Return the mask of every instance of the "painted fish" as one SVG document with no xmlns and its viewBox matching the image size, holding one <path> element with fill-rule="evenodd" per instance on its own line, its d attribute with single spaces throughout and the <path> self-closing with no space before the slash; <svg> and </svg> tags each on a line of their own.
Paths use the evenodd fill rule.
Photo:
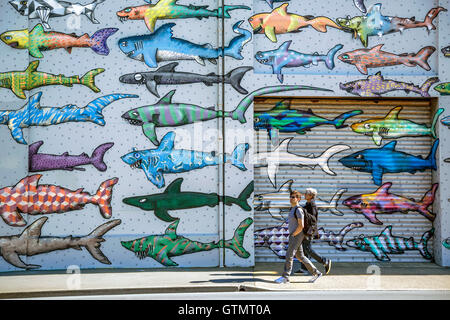
<svg viewBox="0 0 450 320">
<path fill-rule="evenodd" d="M 254 221 L 250 218 L 243 220 L 235 231 L 233 238 L 229 240 L 221 240 L 217 242 L 203 243 L 191 240 L 182 236 L 177 235 L 176 231 L 180 220 L 177 220 L 169 225 L 163 235 L 153 235 L 129 241 L 121 241 L 122 246 L 136 254 L 138 258 L 143 259 L 148 256 L 165 266 L 178 266 L 178 264 L 170 258 L 187 254 L 212 250 L 218 248 L 224 248 L 232 250 L 235 254 L 242 258 L 248 258 L 251 254 L 246 251 L 243 245 L 245 233 L 248 228 Z"/>
<path fill-rule="evenodd" d="M 377 236 L 366 236 L 362 235 L 346 242 L 347 246 L 363 251 L 369 252 L 373 254 L 378 261 L 389 261 L 391 260 L 388 254 L 402 254 L 408 250 L 418 250 L 423 257 L 428 260 L 432 260 L 432 255 L 427 248 L 428 242 L 434 234 L 434 228 L 428 231 L 423 234 L 420 242 L 415 242 L 413 237 L 407 238 L 395 236 L 392 235 L 392 226 L 388 226 Z"/>
<path fill-rule="evenodd" d="M 450 95 L 450 82 L 445 82 L 447 83 L 441 83 L 434 87 L 434 91 L 435 90 L 440 93 L 441 97 L 442 96 Z"/>
<path fill-rule="evenodd" d="M 348 52 L 346 52 L 338 56 L 338 59 L 346 63 L 355 65 L 360 73 L 367 75 L 367 68 L 374 68 L 398 65 L 402 64 L 409 67 L 419 66 L 427 71 L 432 70 L 427 61 L 432 54 L 436 51 L 436 48 L 431 46 L 427 46 L 419 50 L 416 54 L 412 53 L 403 53 L 399 55 L 387 52 L 381 50 L 384 44 L 380 44 L 370 49 L 358 49 Z"/>
<path fill-rule="evenodd" d="M 313 169 L 315 166 L 319 166 L 324 172 L 330 175 L 337 175 L 329 167 L 328 162 L 332 156 L 342 151 L 350 149 L 350 147 L 346 145 L 334 145 L 328 148 L 320 156 L 316 157 L 311 154 L 307 156 L 302 156 L 288 152 L 288 146 L 293 137 L 291 137 L 283 140 L 273 151 L 256 153 L 254 156 L 254 167 L 263 167 L 267 166 L 268 177 L 272 185 L 276 188 L 276 174 L 278 171 L 278 167 L 283 165 L 296 166 L 307 166 Z"/>
<path fill-rule="evenodd" d="M 444 55 L 444 56 L 448 58 L 449 56 L 450 58 L 450 46 L 448 46 L 443 48 L 442 47 L 441 51 Z"/>
<path fill-rule="evenodd" d="M 254 211 L 265 211 L 267 210 L 272 217 L 277 220 L 286 220 L 288 212 L 289 212 L 291 207 L 289 199 L 292 188 L 293 180 L 288 180 L 287 182 L 283 183 L 277 192 L 267 193 L 255 195 L 253 204 L 254 204 Z M 315 203 L 318 210 L 324 212 L 329 211 L 333 214 L 339 216 L 345 215 L 341 211 L 337 209 L 338 202 L 342 195 L 348 189 L 339 189 L 332 197 L 329 202 L 316 197 Z M 301 200 L 300 205 L 302 206 L 306 204 L 305 200 Z"/>
<path fill-rule="evenodd" d="M 450 238 L 448 238 L 443 241 L 443 245 L 446 249 L 450 249 Z"/>
<path fill-rule="evenodd" d="M 39 87 L 51 85 L 63 85 L 71 88 L 75 84 L 80 84 L 89 88 L 94 92 L 99 93 L 100 89 L 96 87 L 94 80 L 97 75 L 105 71 L 103 68 L 94 69 L 86 73 L 81 79 L 77 76 L 66 77 L 63 75 L 55 75 L 48 73 L 36 71 L 39 65 L 39 61 L 35 60 L 30 63 L 26 70 L 22 71 L 16 71 L 0 73 L 0 87 L 10 89 L 18 97 L 22 99 L 27 99 L 24 90 L 31 90 Z"/>
<path fill-rule="evenodd" d="M 78 166 L 92 164 L 98 171 L 106 171 L 107 166 L 104 162 L 103 158 L 105 154 L 115 143 L 106 143 L 99 146 L 95 149 L 90 158 L 85 152 L 77 156 L 71 155 L 66 152 L 61 155 L 48 154 L 38 153 L 39 148 L 43 145 L 44 141 L 39 141 L 29 145 L 28 164 L 28 171 L 33 172 L 55 170 L 66 170 L 70 171 L 75 170 L 85 171 L 85 169 Z"/>
<path fill-rule="evenodd" d="M 404 197 L 390 193 L 389 190 L 392 185 L 392 182 L 388 182 L 379 187 L 375 192 L 368 194 L 361 194 L 350 197 L 343 201 L 343 204 L 357 213 L 363 214 L 371 223 L 379 225 L 384 224 L 375 216 L 378 214 L 391 214 L 395 212 L 400 212 L 405 214 L 411 211 L 417 212 L 429 220 L 434 221 L 436 214 L 427 209 L 428 207 L 433 205 L 438 184 L 433 184 L 432 189 L 426 192 L 421 201 L 417 202 L 413 199 Z"/>
<path fill-rule="evenodd" d="M 334 69 L 334 56 L 344 45 L 339 44 L 329 50 L 326 55 L 320 55 L 316 52 L 312 54 L 301 53 L 294 50 L 289 50 L 292 40 L 284 42 L 277 50 L 263 51 L 265 52 L 258 51 L 255 56 L 256 60 L 262 64 L 272 66 L 272 73 L 277 75 L 278 80 L 283 84 L 283 75 L 281 72 L 283 67 L 284 68 L 303 67 L 308 68 L 312 65 L 317 66 L 319 62 L 325 62 L 326 67 L 331 70 Z"/>
<path fill-rule="evenodd" d="M 154 145 L 160 145 L 155 130 L 158 127 L 172 127 L 224 117 L 239 121 L 241 123 L 246 123 L 245 113 L 252 103 L 255 96 L 293 90 L 311 90 L 332 91 L 330 90 L 307 86 L 298 85 L 296 86 L 276 86 L 257 89 L 242 99 L 235 109 L 230 112 L 217 111 L 212 108 L 207 109 L 194 105 L 182 103 L 173 103 L 172 98 L 176 91 L 173 90 L 155 104 L 141 107 L 130 110 L 123 114 L 122 118 L 126 120 L 132 125 L 141 126 L 144 134 Z"/>
<path fill-rule="evenodd" d="M 158 148 L 154 149 L 140 150 L 142 151 L 134 150 L 120 158 L 133 169 L 136 168 L 143 170 L 148 180 L 158 188 L 165 187 L 164 173 L 180 173 L 202 168 L 206 166 L 214 166 L 223 163 L 229 163 L 243 171 L 247 170 L 243 162 L 246 153 L 249 148 L 249 143 L 238 144 L 232 154 L 219 155 L 214 152 L 203 152 L 191 150 L 178 149 L 174 149 L 175 132 L 171 131 L 164 136 Z"/>
<path fill-rule="evenodd" d="M 79 37 L 73 34 L 68 34 L 57 32 L 45 32 L 43 27 L 41 24 L 37 24 L 30 33 L 28 29 L 9 31 L 5 32 L 0 35 L 0 39 L 6 44 L 13 48 L 20 49 L 28 49 L 29 54 L 33 57 L 38 58 L 43 58 L 42 51 L 64 48 L 70 53 L 73 47 L 89 47 L 96 53 L 102 55 L 109 55 L 109 49 L 107 45 L 107 38 L 119 30 L 116 28 L 104 28 L 94 33 L 91 38 L 87 33 Z"/>
<path fill-rule="evenodd" d="M 205 66 L 204 59 L 208 59 L 212 63 L 217 64 L 216 58 L 225 56 L 229 56 L 239 60 L 243 59 L 241 52 L 245 44 L 251 40 L 252 34 L 248 30 L 239 28 L 243 21 L 239 21 L 233 25 L 233 31 L 239 35 L 233 38 L 227 47 L 214 49 L 211 44 L 200 45 L 178 38 L 173 37 L 172 29 L 176 23 L 169 23 L 159 27 L 153 34 L 128 37 L 120 39 L 118 43 L 120 50 L 129 58 L 145 62 L 146 65 L 152 68 L 158 67 L 158 62 L 164 61 L 185 60 L 194 60 L 200 64 Z"/>
<path fill-rule="evenodd" d="M 110 205 L 112 194 L 112 189 L 119 179 L 117 178 L 108 179 L 101 184 L 95 195 L 91 195 L 83 191 L 83 187 L 74 191 L 59 186 L 51 185 L 37 185 L 42 175 L 37 174 L 26 177 L 21 180 L 13 187 L 5 187 L 0 189 L 0 214 L 2 218 L 9 226 L 20 227 L 26 225 L 26 221 L 22 217 L 21 213 L 25 213 L 33 215 L 45 214 L 60 213 L 83 209 L 86 204 L 92 204 L 97 205 L 103 218 L 107 219 L 111 217 L 112 213 L 112 209 Z"/>
<path fill-rule="evenodd" d="M 321 117 L 317 115 L 310 109 L 305 111 L 297 109 L 291 109 L 290 106 L 292 101 L 289 99 L 278 102 L 271 110 L 261 112 L 255 111 L 254 114 L 254 130 L 267 130 L 268 134 L 271 139 L 276 135 L 276 130 L 279 132 L 295 132 L 302 135 L 314 128 L 321 125 L 334 125 L 336 129 L 346 128 L 345 121 L 354 116 L 361 114 L 362 110 L 355 110 L 341 114 L 334 119 L 330 120 Z"/>
<path fill-rule="evenodd" d="M 174 221 L 178 219 L 169 215 L 168 211 L 189 209 L 194 208 L 198 208 L 206 206 L 212 207 L 217 206 L 221 202 L 228 206 L 235 204 L 242 208 L 245 211 L 251 211 L 251 208 L 247 202 L 254 190 L 254 181 L 250 182 L 239 195 L 237 198 L 229 196 L 223 196 L 216 193 L 182 192 L 181 189 L 181 185 L 183 182 L 183 178 L 177 178 L 165 189 L 163 193 L 148 195 L 123 198 L 123 202 L 128 205 L 134 206 L 146 211 L 154 211 L 155 216 L 161 220 L 168 222 Z"/>
<path fill-rule="evenodd" d="M 94 230 L 88 235 L 80 237 L 69 236 L 63 237 L 57 237 L 49 236 L 41 237 L 43 224 L 49 219 L 46 216 L 38 219 L 25 229 L 20 235 L 6 236 L 0 236 L 0 254 L 6 262 L 16 267 L 26 269 L 33 269 L 40 268 L 41 266 L 24 263 L 19 256 L 22 255 L 29 257 L 40 254 L 61 250 L 73 249 L 80 250 L 83 246 L 90 253 L 92 257 L 101 263 L 106 264 L 112 264 L 100 249 L 101 243 L 105 241 L 102 236 L 121 223 L 121 220 L 112 220 L 101 225 Z"/>
<path fill-rule="evenodd" d="M 393 141 L 380 148 L 365 149 L 354 153 L 339 160 L 343 165 L 354 170 L 371 173 L 375 185 L 381 186 L 383 174 L 388 173 L 397 173 L 408 172 L 412 174 L 418 171 L 423 171 L 428 169 L 437 170 L 436 157 L 436 153 L 439 143 L 439 138 L 434 143 L 428 156 L 424 159 L 420 155 L 416 156 L 400 151 L 396 151 L 395 148 L 398 141 Z"/>
<path fill-rule="evenodd" d="M 150 4 L 152 2 L 145 0 L 149 4 L 133 7 L 128 7 L 117 12 L 117 16 L 121 22 L 128 20 L 144 20 L 146 25 L 150 32 L 154 32 L 156 21 L 164 19 L 178 19 L 195 18 L 199 19 L 212 17 L 223 18 L 231 18 L 229 11 L 240 9 L 250 10 L 250 7 L 242 5 L 230 6 L 226 5 L 214 10 L 208 10 L 208 5 L 200 6 L 196 6 L 191 4 L 188 6 L 176 4 L 177 0 L 160 0 L 155 4 Z"/>
<path fill-rule="evenodd" d="M 380 71 L 373 75 L 371 75 L 364 79 L 357 80 L 346 83 L 339 83 L 339 88 L 352 94 L 364 97 L 379 97 L 385 93 L 397 90 L 402 90 L 407 93 L 412 92 L 416 93 L 424 97 L 430 97 L 428 91 L 433 84 L 439 81 L 438 77 L 433 77 L 428 79 L 419 87 L 412 83 L 408 83 L 392 80 L 385 80 Z"/>
<path fill-rule="evenodd" d="M 23 144 L 27 144 L 23 134 L 23 128 L 27 128 L 31 126 L 46 126 L 55 125 L 68 122 L 92 122 L 103 127 L 106 123 L 102 114 L 102 110 L 111 103 L 120 99 L 127 98 L 137 98 L 137 95 L 123 94 L 111 94 L 100 97 L 92 101 L 83 108 L 80 108 L 72 104 L 67 105 L 60 108 L 52 107 L 40 107 L 40 100 L 43 92 L 39 92 L 30 97 L 28 103 L 18 110 L 0 110 L 0 125 L 7 125 L 11 132 L 13 139 L 17 142 Z"/>
<path fill-rule="evenodd" d="M 174 62 L 163 66 L 154 71 L 146 72 L 133 73 L 122 75 L 119 79 L 120 82 L 130 84 L 136 84 L 140 85 L 145 84 L 148 91 L 159 98 L 160 97 L 157 90 L 157 85 L 176 85 L 196 83 L 202 83 L 207 86 L 211 86 L 215 83 L 221 83 L 230 84 L 237 91 L 242 94 L 248 94 L 248 91 L 242 87 L 240 83 L 246 72 L 253 69 L 253 67 L 246 67 L 246 66 L 235 68 L 224 76 L 211 73 L 204 75 L 194 73 L 174 71 L 178 64 L 178 62 Z"/>
<path fill-rule="evenodd" d="M 398 119 L 399 114 L 403 108 L 399 106 L 390 110 L 386 117 L 382 118 L 375 118 L 352 124 L 351 128 L 354 132 L 364 134 L 372 137 L 373 142 L 377 145 L 381 145 L 382 139 L 394 139 L 404 137 L 409 137 L 432 136 L 433 138 L 437 138 L 435 127 L 439 117 L 445 109 L 441 108 L 437 110 L 433 118 L 431 126 L 429 127 L 425 124 L 419 124 L 407 119 Z"/>
<path fill-rule="evenodd" d="M 415 17 L 409 18 L 402 18 L 390 16 L 385 16 L 381 14 L 381 3 L 378 3 L 370 7 L 366 15 L 362 16 L 358 16 L 351 18 L 349 16 L 345 18 L 337 18 L 338 25 L 342 27 L 344 31 L 352 33 L 355 39 L 359 37 L 364 47 L 368 47 L 368 37 L 371 36 L 380 36 L 378 37 L 397 32 L 402 32 L 407 29 L 427 27 L 427 31 L 434 30 L 437 28 L 433 25 L 433 21 L 441 11 L 447 11 L 447 9 L 440 7 L 433 8 L 429 11 L 422 22 L 415 20 Z"/>
<path fill-rule="evenodd" d="M 280 6 L 269 13 L 261 13 L 251 16 L 248 20 L 253 29 L 253 34 L 259 34 L 263 33 L 273 42 L 277 42 L 276 34 L 282 34 L 301 31 L 299 29 L 311 26 L 317 31 L 322 32 L 327 32 L 327 27 L 331 27 L 339 29 L 342 28 L 332 20 L 326 17 L 301 16 L 296 14 L 287 13 L 287 8 L 289 4 L 285 3 Z"/>
<path fill-rule="evenodd" d="M 288 223 L 286 222 L 279 226 L 263 228 L 254 231 L 254 243 L 255 247 L 267 247 L 281 259 L 285 259 L 286 253 L 288 247 L 289 237 Z M 329 245 L 340 251 L 348 250 L 343 245 L 343 241 L 347 233 L 348 233 L 354 229 L 363 227 L 363 224 L 359 222 L 355 222 L 345 226 L 339 232 L 335 233 L 332 231 L 327 231 L 322 227 L 318 229 L 319 239 L 320 242 L 325 242 Z"/>
</svg>

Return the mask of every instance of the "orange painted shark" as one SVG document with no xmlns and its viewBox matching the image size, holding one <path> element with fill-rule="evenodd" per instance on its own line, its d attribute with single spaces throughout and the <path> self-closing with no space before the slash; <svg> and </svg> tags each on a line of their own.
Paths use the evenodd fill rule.
<svg viewBox="0 0 450 320">
<path fill-rule="evenodd" d="M 321 16 L 320 17 L 306 16 L 302 16 L 295 14 L 288 13 L 287 8 L 289 4 L 285 3 L 280 6 L 269 13 L 260 13 L 252 16 L 248 20 L 253 29 L 254 34 L 263 33 L 273 42 L 277 42 L 276 34 L 281 34 L 293 32 L 301 32 L 299 29 L 311 26 L 317 31 L 322 32 L 327 32 L 327 27 L 334 27 L 332 28 L 343 29 L 329 18 Z"/>
</svg>

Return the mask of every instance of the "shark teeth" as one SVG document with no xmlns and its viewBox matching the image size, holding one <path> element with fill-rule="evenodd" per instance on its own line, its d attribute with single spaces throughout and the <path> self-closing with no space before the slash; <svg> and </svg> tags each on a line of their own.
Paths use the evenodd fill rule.
<svg viewBox="0 0 450 320">
<path fill-rule="evenodd" d="M 133 119 L 127 119 L 128 121 L 131 125 L 135 125 L 139 126 L 142 125 L 142 121 Z"/>
<path fill-rule="evenodd" d="M 130 164 L 130 167 L 133 169 L 141 168 L 140 167 L 142 163 L 142 160 L 138 160 L 132 164 Z"/>
<path fill-rule="evenodd" d="M 121 22 L 127 21 L 129 18 L 127 17 L 118 16 L 118 18 L 120 21 Z"/>
</svg>

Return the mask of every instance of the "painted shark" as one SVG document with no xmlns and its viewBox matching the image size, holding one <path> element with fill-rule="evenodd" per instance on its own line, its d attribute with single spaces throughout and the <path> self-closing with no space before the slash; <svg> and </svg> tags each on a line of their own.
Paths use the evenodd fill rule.
<svg viewBox="0 0 450 320">
<path fill-rule="evenodd" d="M 232 154 L 219 155 L 214 152 L 203 152 L 191 150 L 178 149 L 174 149 L 175 132 L 171 131 L 166 134 L 163 138 L 160 145 L 156 149 L 140 150 L 134 150 L 120 158 L 133 169 L 136 168 L 143 170 L 148 180 L 158 188 L 165 187 L 164 173 L 180 173 L 202 168 L 206 166 L 214 166 L 223 163 L 230 163 L 234 166 L 243 171 L 247 170 L 243 162 L 246 153 L 249 148 L 249 143 L 238 144 Z"/>
<path fill-rule="evenodd" d="M 258 51 L 255 56 L 256 60 L 262 64 L 272 66 L 272 73 L 277 75 L 279 82 L 283 83 L 284 77 L 282 73 L 282 68 L 287 68 L 302 67 L 309 68 L 311 65 L 318 66 L 319 62 L 325 62 L 326 67 L 331 70 L 335 68 L 334 57 L 339 50 L 343 48 L 343 45 L 339 44 L 330 49 L 326 55 L 320 55 L 316 52 L 312 54 L 302 53 L 293 50 L 289 50 L 292 40 L 284 42 L 278 49 L 261 52 L 262 51 Z"/>
<path fill-rule="evenodd" d="M 415 20 L 415 17 L 409 18 L 403 18 L 381 15 L 381 3 L 378 3 L 369 8 L 368 12 L 363 16 L 358 16 L 351 18 L 349 16 L 346 18 L 337 18 L 337 22 L 346 32 L 353 33 L 354 38 L 359 37 L 364 47 L 368 47 L 368 36 L 377 36 L 381 37 L 385 35 L 397 32 L 402 32 L 407 29 L 427 27 L 427 31 L 434 30 L 437 28 L 433 25 L 433 21 L 441 11 L 446 11 L 448 10 L 442 7 L 437 7 L 430 10 L 422 22 Z"/>
<path fill-rule="evenodd" d="M 233 25 L 233 31 L 239 35 L 233 38 L 227 47 L 214 49 L 211 44 L 200 45 L 178 38 L 173 37 L 172 29 L 176 23 L 168 23 L 160 27 L 152 34 L 128 37 L 120 39 L 118 43 L 120 50 L 129 58 L 145 62 L 146 65 L 152 68 L 158 67 L 158 62 L 164 61 L 183 60 L 194 60 L 200 64 L 205 66 L 204 59 L 208 59 L 212 63 L 217 64 L 216 59 L 222 56 L 229 56 L 239 60 L 243 59 L 241 52 L 245 44 L 251 40 L 252 34 L 248 30 L 239 28 L 243 21 L 239 21 Z"/>
<path fill-rule="evenodd" d="M 267 247 L 281 259 L 285 259 L 286 252 L 288 247 L 289 236 L 288 223 L 286 222 L 278 226 L 263 228 L 254 231 L 254 243 L 255 247 Z M 344 237 L 350 232 L 356 228 L 360 228 L 364 226 L 361 222 L 354 222 L 347 225 L 338 232 L 336 233 L 332 231 L 327 231 L 322 227 L 318 229 L 319 237 L 319 241 L 324 242 L 340 251 L 345 251 L 348 249 L 343 246 Z"/>
<path fill-rule="evenodd" d="M 232 250 L 235 254 L 242 258 L 248 258 L 251 254 L 246 251 L 243 245 L 245 233 L 248 228 L 253 222 L 252 218 L 247 218 L 241 222 L 235 231 L 233 238 L 229 240 L 220 240 L 217 242 L 203 243 L 186 238 L 177 234 L 177 228 L 180 221 L 179 219 L 169 225 L 163 235 L 153 235 L 129 241 L 121 241 L 122 246 L 127 249 L 136 254 L 138 258 L 142 259 L 149 257 L 155 260 L 165 266 L 179 266 L 171 258 L 187 254 L 212 250 L 218 248 L 224 248 Z"/>
<path fill-rule="evenodd" d="M 302 156 L 289 152 L 288 149 L 289 144 L 293 137 L 291 137 L 283 140 L 273 151 L 256 153 L 254 156 L 254 167 L 263 167 L 267 166 L 268 177 L 272 185 L 276 188 L 276 176 L 279 166 L 287 165 L 294 166 L 307 166 L 314 169 L 315 166 L 319 166 L 327 174 L 335 176 L 337 174 L 329 168 L 329 161 L 332 156 L 346 150 L 351 149 L 349 146 L 340 144 L 329 147 L 319 157 L 314 157 L 314 155 Z"/>
<path fill-rule="evenodd" d="M 407 238 L 395 236 L 392 235 L 392 226 L 388 226 L 377 236 L 366 236 L 362 235 L 346 242 L 346 245 L 361 251 L 369 252 L 373 254 L 378 261 L 389 261 L 391 260 L 388 254 L 402 254 L 408 250 L 418 250 L 423 257 L 428 260 L 432 260 L 432 255 L 428 250 L 427 245 L 434 233 L 434 227 L 422 235 L 420 242 L 415 242 L 413 237 Z"/>
<path fill-rule="evenodd" d="M 375 118 L 351 124 L 351 128 L 354 132 L 366 135 L 372 137 L 373 142 L 377 145 L 381 145 L 383 139 L 395 139 L 403 137 L 411 137 L 430 136 L 437 139 L 436 130 L 436 124 L 440 115 L 444 112 L 443 107 L 437 110 L 433 118 L 431 126 L 429 127 L 425 124 L 419 124 L 407 119 L 399 119 L 399 114 L 404 107 L 399 106 L 390 110 L 388 114 L 383 118 Z"/>
<path fill-rule="evenodd" d="M 74 191 L 55 185 L 38 185 L 39 181 L 42 175 L 36 174 L 21 179 L 15 186 L 4 187 L 0 189 L 0 214 L 2 218 L 9 226 L 20 227 L 26 225 L 26 221 L 22 218 L 22 213 L 34 215 L 61 213 L 83 209 L 86 204 L 93 204 L 97 205 L 103 218 L 107 219 L 111 217 L 112 213 L 112 209 L 110 205 L 112 194 L 112 189 L 119 179 L 113 178 L 102 182 L 96 193 L 92 195 L 85 192 L 80 188 Z"/>
<path fill-rule="evenodd" d="M 377 218 L 377 214 L 391 214 L 398 212 L 405 214 L 411 211 L 417 212 L 422 215 L 430 221 L 435 221 L 436 214 L 427 209 L 428 207 L 433 205 L 438 184 L 433 184 L 432 189 L 426 192 L 422 199 L 418 203 L 413 199 L 400 196 L 395 194 L 389 193 L 392 183 L 388 182 L 379 187 L 374 193 L 356 195 L 348 198 L 342 203 L 357 213 L 363 214 L 371 223 L 379 225 L 384 224 Z"/>
<path fill-rule="evenodd" d="M 450 95 L 450 82 L 445 82 L 447 83 L 442 83 L 435 86 L 434 89 L 435 90 L 440 93 L 441 96 L 446 96 Z"/>
<path fill-rule="evenodd" d="M 437 170 L 436 157 L 436 153 L 439 143 L 439 138 L 433 144 L 429 154 L 424 160 L 421 155 L 416 156 L 400 151 L 394 150 L 398 141 L 393 141 L 379 148 L 366 149 L 359 151 L 338 160 L 343 164 L 343 165 L 354 170 L 371 173 L 375 185 L 381 186 L 383 175 L 387 173 L 396 173 L 409 172 L 411 175 L 418 171 L 423 171 L 428 169 Z"/>
<path fill-rule="evenodd" d="M 66 170 L 70 171 L 74 170 L 85 171 L 85 169 L 78 166 L 91 164 L 98 170 L 102 172 L 108 168 L 103 159 L 105 154 L 115 143 L 105 143 L 97 147 L 92 153 L 90 157 L 85 153 L 76 156 L 70 155 L 66 152 L 60 155 L 38 153 L 39 149 L 43 145 L 44 141 L 38 141 L 30 145 L 29 144 L 28 165 L 28 169 L 30 172 L 34 172 L 54 170 Z"/>
<path fill-rule="evenodd" d="M 101 225 L 94 230 L 88 235 L 80 237 L 68 236 L 65 237 L 41 236 L 43 226 L 48 219 L 47 217 L 41 217 L 35 221 L 23 231 L 20 235 L 6 236 L 0 236 L 0 254 L 6 262 L 18 268 L 27 269 L 33 269 L 40 268 L 40 265 L 27 264 L 21 260 L 20 255 L 29 257 L 40 254 L 61 250 L 73 249 L 80 250 L 85 247 L 92 257 L 101 263 L 106 264 L 112 264 L 100 249 L 101 243 L 105 241 L 102 236 L 121 223 L 121 220 L 112 220 Z"/>
<path fill-rule="evenodd" d="M 136 108 L 123 113 L 122 118 L 126 120 L 132 125 L 141 126 L 144 134 L 154 145 L 160 145 L 156 133 L 156 127 L 173 127 L 225 117 L 237 120 L 241 123 L 246 123 L 245 114 L 247 110 L 251 105 L 255 96 L 293 90 L 312 90 L 331 91 L 331 90 L 314 87 L 299 85 L 294 85 L 290 86 L 277 86 L 261 88 L 254 91 L 242 99 L 235 109 L 230 112 L 220 110 L 216 111 L 214 107 L 208 108 L 203 108 L 199 106 L 183 103 L 176 103 L 172 102 L 172 98 L 176 91 L 172 90 L 155 104 Z"/>
<path fill-rule="evenodd" d="M 289 199 L 292 188 L 293 180 L 289 180 L 281 185 L 277 192 L 267 193 L 255 195 L 253 204 L 255 211 L 265 211 L 267 210 L 272 217 L 277 220 L 286 220 L 288 212 L 289 212 L 291 207 Z M 315 201 L 318 210 L 325 212 L 330 211 L 333 215 L 340 216 L 344 215 L 341 211 L 337 209 L 338 202 L 342 195 L 348 189 L 339 189 L 332 197 L 330 201 L 325 201 L 317 197 Z M 305 199 L 300 202 L 301 207 L 306 204 Z"/>
<path fill-rule="evenodd" d="M 71 88 L 75 84 L 80 84 L 89 88 L 94 92 L 98 93 L 101 90 L 95 86 L 95 76 L 105 71 L 103 68 L 99 68 L 91 70 L 84 75 L 81 79 L 77 76 L 67 77 L 63 75 L 54 75 L 49 73 L 37 71 L 40 62 L 37 60 L 30 63 L 26 70 L 22 71 L 13 71 L 0 73 L 0 87 L 10 89 L 18 97 L 22 99 L 27 99 L 24 90 L 31 90 L 39 87 L 53 85 L 63 85 Z"/>
<path fill-rule="evenodd" d="M 40 107 L 40 100 L 43 92 L 39 92 L 29 98 L 28 103 L 18 110 L 0 110 L 0 124 L 7 125 L 11 132 L 13 139 L 17 142 L 23 144 L 27 144 L 22 130 L 31 126 L 46 126 L 55 125 L 68 122 L 92 122 L 103 127 L 106 123 L 102 114 L 102 110 L 111 103 L 120 99 L 127 98 L 137 98 L 137 95 L 125 94 L 112 94 L 97 98 L 89 103 L 83 108 L 79 108 L 75 105 L 70 104 L 59 108 L 53 107 Z"/>
<path fill-rule="evenodd" d="M 95 0 L 88 4 L 84 5 L 77 3 L 72 3 L 60 0 L 14 0 L 9 2 L 22 16 L 26 16 L 30 19 L 39 19 L 46 29 L 50 29 L 49 20 L 51 18 L 65 16 L 70 14 L 74 14 L 78 16 L 85 15 L 92 23 L 96 24 L 100 23 L 95 18 L 94 11 L 98 5 L 104 2 L 106 0 Z"/>
<path fill-rule="evenodd" d="M 254 190 L 254 181 L 250 182 L 242 191 L 237 198 L 229 196 L 223 196 L 216 193 L 206 193 L 181 191 L 181 185 L 183 182 L 183 178 L 177 178 L 165 189 L 163 193 L 149 195 L 129 197 L 123 199 L 124 203 L 141 209 L 147 211 L 153 211 L 156 217 L 166 222 L 172 222 L 178 219 L 169 215 L 168 211 L 177 210 L 181 210 L 204 207 L 205 206 L 213 207 L 219 205 L 221 202 L 228 206 L 235 204 L 245 211 L 251 211 L 251 208 L 247 202 Z"/>
<path fill-rule="evenodd" d="M 450 46 L 447 46 L 441 49 L 442 54 L 443 52 L 444 57 L 449 58 L 450 56 Z"/>
<path fill-rule="evenodd" d="M 412 92 L 416 93 L 424 97 L 430 97 L 428 91 L 433 84 L 440 80 L 436 77 L 432 77 L 428 79 L 419 87 L 412 83 L 408 83 L 392 80 L 385 80 L 380 71 L 373 75 L 371 75 L 364 79 L 357 80 L 346 83 L 339 83 L 339 88 L 352 94 L 364 97 L 379 97 L 385 93 L 397 90 L 402 90 L 407 93 Z"/>
<path fill-rule="evenodd" d="M 238 67 L 232 70 L 224 76 L 211 73 L 204 75 L 194 73 L 175 71 L 175 69 L 178 65 L 178 62 L 174 62 L 163 66 L 154 71 L 146 72 L 131 73 L 123 75 L 118 80 L 123 83 L 130 84 L 145 85 L 148 91 L 159 98 L 159 94 L 157 90 L 158 85 L 176 85 L 198 83 L 202 83 L 207 86 L 211 86 L 215 83 L 221 83 L 230 84 L 237 91 L 242 94 L 248 94 L 248 91 L 241 86 L 241 81 L 245 74 L 254 68 L 249 66 Z"/>
<path fill-rule="evenodd" d="M 160 0 L 152 5 L 150 0 L 143 0 L 148 3 L 145 5 L 130 7 L 124 9 L 117 12 L 117 16 L 121 22 L 129 20 L 144 20 L 146 25 L 150 32 L 154 32 L 157 20 L 170 19 L 178 19 L 195 18 L 199 19 L 212 17 L 223 18 L 231 18 L 229 11 L 240 9 L 250 10 L 250 7 L 243 5 L 237 5 L 233 6 L 225 5 L 214 10 L 208 10 L 208 5 L 196 6 L 191 4 L 188 6 L 177 4 L 178 0 Z"/>
</svg>

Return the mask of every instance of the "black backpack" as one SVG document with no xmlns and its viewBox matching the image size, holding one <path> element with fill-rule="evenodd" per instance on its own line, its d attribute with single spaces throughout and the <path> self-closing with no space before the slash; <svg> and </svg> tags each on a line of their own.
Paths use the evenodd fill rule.
<svg viewBox="0 0 450 320">
<path fill-rule="evenodd" d="M 305 236 L 309 238 L 313 238 L 316 236 L 317 232 L 317 218 L 313 213 L 308 210 L 306 206 L 303 208 L 304 216 L 304 225 L 303 232 Z"/>
</svg>

